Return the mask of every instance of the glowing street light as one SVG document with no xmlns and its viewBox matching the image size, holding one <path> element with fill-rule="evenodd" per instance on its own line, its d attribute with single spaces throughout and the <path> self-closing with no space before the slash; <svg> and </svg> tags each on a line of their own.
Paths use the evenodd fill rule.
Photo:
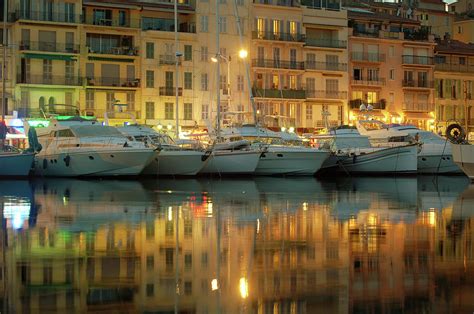
<svg viewBox="0 0 474 314">
<path fill-rule="evenodd" d="M 241 277 L 239 283 L 239 288 L 241 296 L 243 299 L 247 298 L 249 294 L 248 283 L 247 279 L 243 277 Z"/>
<path fill-rule="evenodd" d="M 239 56 L 242 60 L 243 59 L 247 58 L 248 54 L 248 51 L 244 49 L 241 49 L 239 52 Z"/>
</svg>

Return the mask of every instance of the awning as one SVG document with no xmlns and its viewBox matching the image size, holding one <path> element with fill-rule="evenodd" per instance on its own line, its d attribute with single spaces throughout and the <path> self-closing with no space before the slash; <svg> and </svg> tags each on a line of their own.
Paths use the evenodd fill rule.
<svg viewBox="0 0 474 314">
<path fill-rule="evenodd" d="M 430 120 L 434 119 L 429 113 L 425 112 L 406 112 L 404 113 L 406 121 L 407 120 Z"/>
<path fill-rule="evenodd" d="M 53 60 L 72 61 L 76 61 L 76 57 L 67 55 L 51 54 L 40 54 L 26 53 L 22 55 L 24 58 L 33 59 L 40 59 Z"/>
<path fill-rule="evenodd" d="M 93 61 L 100 61 L 117 62 L 134 62 L 134 59 L 126 58 L 112 58 L 102 57 L 90 56 L 89 55 L 88 60 Z"/>
</svg>

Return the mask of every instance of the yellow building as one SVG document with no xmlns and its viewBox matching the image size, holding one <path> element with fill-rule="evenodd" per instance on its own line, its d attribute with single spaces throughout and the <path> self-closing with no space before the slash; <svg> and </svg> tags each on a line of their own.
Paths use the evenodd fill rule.
<svg viewBox="0 0 474 314">
<path fill-rule="evenodd" d="M 474 45 L 465 43 L 455 40 L 446 39 L 439 42 L 436 47 L 435 82 L 435 89 L 436 116 L 438 131 L 444 132 L 445 128 L 453 122 L 457 122 L 464 126 L 466 130 L 473 131 L 474 127 L 474 104 L 473 95 L 474 81 L 473 77 L 474 69 Z"/>
<path fill-rule="evenodd" d="M 420 28 L 420 23 L 413 20 L 389 15 L 385 13 L 358 10 L 349 12 L 349 23 L 353 28 L 349 38 L 349 49 L 351 53 L 351 60 L 349 70 L 351 77 L 349 106 L 351 111 L 350 118 L 352 122 L 366 115 L 364 112 L 360 112 L 361 105 L 374 107 L 370 115 L 388 122 L 405 123 L 413 124 L 423 129 L 432 129 L 434 119 L 433 52 L 435 44 L 432 35 Z"/>
<path fill-rule="evenodd" d="M 453 30 L 452 34 L 453 34 L 452 38 L 455 40 L 458 40 L 462 42 L 469 43 L 474 42 L 474 19 L 470 17 L 464 16 L 458 16 L 453 23 Z"/>
</svg>

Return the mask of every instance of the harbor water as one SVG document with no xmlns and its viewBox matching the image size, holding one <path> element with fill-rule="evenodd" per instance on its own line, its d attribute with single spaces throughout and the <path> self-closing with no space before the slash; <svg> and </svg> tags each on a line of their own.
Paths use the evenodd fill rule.
<svg viewBox="0 0 474 314">
<path fill-rule="evenodd" d="M 92 312 L 129 313 L 472 313 L 474 309 L 474 186 L 463 176 L 445 177 L 418 176 L 381 178 L 363 177 L 329 179 L 303 178 L 152 179 L 143 181 L 46 179 L 0 181 L 0 207 L 2 214 L 1 313 L 77 313 Z"/>
</svg>

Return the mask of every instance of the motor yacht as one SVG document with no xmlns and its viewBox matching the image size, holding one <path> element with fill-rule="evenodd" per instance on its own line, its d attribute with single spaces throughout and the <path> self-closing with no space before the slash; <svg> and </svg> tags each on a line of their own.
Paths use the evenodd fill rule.
<svg viewBox="0 0 474 314">
<path fill-rule="evenodd" d="M 474 181 L 474 145 L 469 144 L 465 143 L 459 144 L 455 143 L 451 143 L 452 147 L 452 154 L 454 163 L 461 168 L 463 172 L 469 177 L 471 181 Z"/>
<path fill-rule="evenodd" d="M 262 151 L 255 171 L 255 175 L 314 175 L 321 167 L 323 163 L 329 156 L 329 151 L 324 149 L 317 149 L 304 146 L 302 140 L 295 134 L 281 134 L 281 132 L 275 132 L 265 128 L 251 124 L 247 124 L 239 127 L 233 127 L 222 129 L 222 137 L 231 142 L 248 141 L 251 148 Z"/>
<path fill-rule="evenodd" d="M 329 148 L 332 152 L 331 156 L 323 163 L 322 168 L 323 172 L 333 171 L 349 173 L 360 173 L 381 174 L 390 173 L 405 174 L 417 172 L 417 161 L 418 145 L 412 144 L 402 146 L 386 147 L 373 147 L 370 142 L 368 136 L 361 135 L 356 128 L 347 126 L 341 126 L 341 127 L 330 129 L 327 134 L 308 136 L 314 146 Z"/>
<path fill-rule="evenodd" d="M 95 120 L 89 120 L 78 117 L 70 117 L 60 120 L 52 119 L 47 127 L 38 129 L 38 139 L 43 148 L 36 156 L 34 171 L 35 175 L 44 176 L 72 177 L 87 176 L 132 176 L 139 175 L 155 155 L 154 148 L 146 147 L 143 143 L 131 141 L 114 127 L 104 126 Z"/>
<path fill-rule="evenodd" d="M 23 152 L 11 146 L 3 146 L 3 148 L 0 148 L 0 177 L 7 176 L 28 176 L 32 168 L 33 163 L 35 154 L 30 152 Z"/>
<path fill-rule="evenodd" d="M 146 145 L 156 148 L 156 154 L 148 166 L 144 169 L 143 173 L 147 175 L 162 175 L 191 176 L 196 175 L 203 167 L 207 162 L 207 157 L 203 150 L 189 149 L 184 148 L 173 141 L 170 136 L 156 131 L 150 127 L 139 125 L 130 125 L 117 128 L 120 132 L 135 141 L 146 143 Z"/>
<path fill-rule="evenodd" d="M 374 120 L 368 121 L 358 121 L 357 128 L 362 135 L 367 135 L 374 146 L 385 147 L 392 146 L 405 145 L 409 142 L 413 142 L 417 141 L 422 145 L 417 157 L 418 161 L 418 173 L 431 174 L 449 174 L 447 173 L 457 174 L 462 173 L 461 169 L 455 163 L 453 160 L 451 147 L 448 140 L 432 132 L 423 130 L 411 125 L 402 125 L 394 124 L 388 125 L 384 124 L 380 121 Z"/>
</svg>

